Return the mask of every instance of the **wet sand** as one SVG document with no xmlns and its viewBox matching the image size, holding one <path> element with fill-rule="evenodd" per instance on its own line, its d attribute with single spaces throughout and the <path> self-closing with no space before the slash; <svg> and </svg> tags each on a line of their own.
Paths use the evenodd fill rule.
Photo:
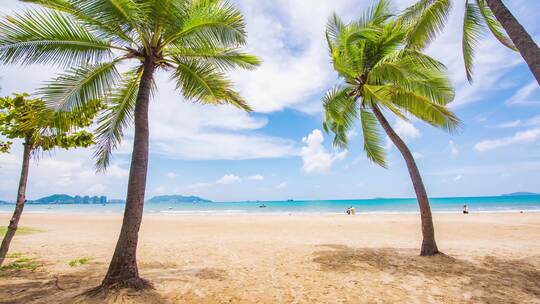
<svg viewBox="0 0 540 304">
<path fill-rule="evenodd" d="M 427 258 L 418 257 L 421 239 L 419 215 L 360 215 L 356 216 L 326 215 L 225 215 L 221 216 L 145 215 L 140 235 L 138 255 L 141 275 L 152 282 L 156 289 L 140 293 L 128 291 L 89 298 L 81 293 L 98 285 L 105 273 L 114 248 L 122 218 L 117 215 L 24 214 L 21 226 L 39 228 L 42 232 L 15 237 L 10 252 L 16 252 L 35 259 L 41 266 L 34 270 L 9 270 L 0 272 L 0 303 L 300 303 L 540 303 L 540 213 L 507 213 L 503 214 L 434 214 L 439 249 L 445 254 Z M 87 264 L 70 266 L 68 262 L 87 257 L 91 260 Z M 0 224 L 8 223 L 9 214 L 0 214 Z"/>
</svg>

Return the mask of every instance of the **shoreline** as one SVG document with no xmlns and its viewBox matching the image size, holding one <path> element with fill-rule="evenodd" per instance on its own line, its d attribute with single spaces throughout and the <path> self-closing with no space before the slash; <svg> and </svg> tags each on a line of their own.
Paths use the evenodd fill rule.
<svg viewBox="0 0 540 304">
<path fill-rule="evenodd" d="M 253 212 L 241 210 L 202 210 L 198 211 L 170 210 L 156 211 L 145 211 L 144 216 L 209 216 L 334 216 L 357 217 L 369 215 L 419 215 L 420 211 L 357 211 L 356 215 L 348 215 L 344 212 L 320 212 L 314 211 L 310 212 L 300 211 L 293 211 L 287 212 L 281 211 Z M 455 215 L 468 216 L 476 214 L 521 214 L 540 213 L 540 209 L 492 210 L 469 210 L 469 214 L 465 215 L 460 211 L 432 211 L 432 214 L 449 215 Z M 57 210 L 45 211 L 31 211 L 25 210 L 22 216 L 29 215 L 69 215 L 108 216 L 123 216 L 123 209 L 117 212 L 96 212 L 88 211 L 82 212 Z M 0 210 L 0 215 L 10 215 L 13 211 Z"/>
</svg>

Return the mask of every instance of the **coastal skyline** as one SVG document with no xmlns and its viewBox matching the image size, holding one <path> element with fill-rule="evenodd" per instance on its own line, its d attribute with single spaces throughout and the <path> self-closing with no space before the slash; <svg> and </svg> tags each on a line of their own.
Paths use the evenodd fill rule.
<svg viewBox="0 0 540 304">
<path fill-rule="evenodd" d="M 230 107 L 210 107 L 184 103 L 173 91 L 168 79 L 158 74 L 157 82 L 160 89 L 151 106 L 151 150 L 147 198 L 162 194 L 198 195 L 216 201 L 289 199 L 325 199 L 387 197 L 414 197 L 403 161 L 394 147 L 388 146 L 390 165 L 388 171 L 369 163 L 362 150 L 360 135 L 354 136 L 348 151 L 335 151 L 331 145 L 332 136 L 322 133 L 320 98 L 329 87 L 337 82 L 337 76 L 332 72 L 323 35 L 326 20 L 334 9 L 348 20 L 365 9 L 372 2 L 344 1 L 323 1 L 309 12 L 301 9 L 305 2 L 262 2 L 256 6 L 250 1 L 235 1 L 246 17 L 249 36 L 248 50 L 264 59 L 264 65 L 256 71 L 233 73 L 233 79 L 241 92 L 255 109 L 255 113 L 247 114 Z M 491 195 L 520 191 L 539 192 L 540 164 L 540 92 L 532 76 L 518 54 L 505 49 L 489 35 L 485 36 L 478 50 L 475 82 L 471 87 L 466 81 L 460 50 L 462 8 L 456 6 L 445 31 L 428 52 L 447 65 L 456 88 L 457 97 L 450 106 L 464 122 L 459 132 L 449 135 L 419 122 L 392 121 L 393 126 L 405 139 L 415 154 L 430 197 Z M 105 175 L 95 175 L 90 149 L 66 152 L 57 150 L 52 157 L 43 154 L 38 166 L 32 164 L 28 197 L 39 197 L 54 193 L 107 195 L 112 198 L 125 197 L 132 134 L 130 130 L 123 145 L 114 155 L 113 164 Z M 25 91 L 32 92 L 44 81 L 54 77 L 54 70 L 47 66 L 19 67 L 10 66 L 2 69 L 0 84 L 2 96 Z M 17 141 L 11 154 L 0 155 L 0 200 L 13 200 L 19 168 L 21 147 Z M 508 1 L 509 8 L 538 41 L 540 26 L 534 19 L 540 4 L 533 1 Z M 6 14 L 25 6 L 13 0 L 0 3 L 0 12 Z M 397 1 L 400 9 L 415 1 Z"/>
</svg>

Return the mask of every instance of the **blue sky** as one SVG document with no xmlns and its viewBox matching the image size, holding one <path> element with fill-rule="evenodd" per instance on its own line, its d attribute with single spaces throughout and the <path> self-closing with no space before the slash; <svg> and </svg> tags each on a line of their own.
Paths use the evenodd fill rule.
<svg viewBox="0 0 540 304">
<path fill-rule="evenodd" d="M 335 11 L 349 21 L 365 9 L 372 1 L 344 0 L 339 1 L 235 0 L 247 18 L 249 37 L 248 50 L 264 59 L 264 65 L 254 72 L 234 72 L 231 76 L 240 91 L 255 109 L 254 113 L 246 114 L 230 107 L 201 106 L 185 102 L 174 90 L 166 75 L 158 74 L 159 93 L 152 102 L 150 116 L 151 150 L 147 197 L 163 194 L 199 195 L 216 201 L 253 200 L 368 198 L 373 197 L 413 197 L 414 193 L 402 158 L 395 148 L 388 144 L 389 170 L 370 164 L 362 151 L 362 136 L 353 131 L 349 151 L 335 151 L 331 145 L 331 136 L 321 132 L 321 95 L 338 81 L 336 74 L 332 71 L 324 42 L 324 27 L 328 16 Z M 414 152 L 430 196 L 456 196 L 489 195 L 518 191 L 540 191 L 540 90 L 520 56 L 504 48 L 488 35 L 481 42 L 478 52 L 474 85 L 466 83 L 460 51 L 462 0 L 455 0 L 454 11 L 444 32 L 427 51 L 447 65 L 458 94 L 451 107 L 463 121 L 463 127 L 454 134 L 447 134 L 418 121 L 404 122 L 389 116 L 390 120 Z M 81 194 L 103 194 L 113 198 L 125 197 L 132 135 L 129 131 L 121 148 L 115 153 L 112 166 L 106 174 L 94 174 L 92 152 L 86 149 L 44 155 L 31 166 L 27 197 L 34 198 L 54 193 Z M 0 70 L 1 95 L 24 91 L 33 92 L 43 82 L 59 71 L 47 66 L 2 66 Z M 21 158 L 21 147 L 17 142 L 11 154 L 0 155 L 0 200 L 14 200 Z M 507 5 L 536 40 L 540 42 L 540 27 L 536 12 L 540 11 L 540 2 L 533 0 L 505 0 Z M 28 7 L 13 0 L 4 0 L 0 5 L 0 11 L 5 14 Z M 408 0 L 394 1 L 401 9 L 414 1 Z"/>
</svg>

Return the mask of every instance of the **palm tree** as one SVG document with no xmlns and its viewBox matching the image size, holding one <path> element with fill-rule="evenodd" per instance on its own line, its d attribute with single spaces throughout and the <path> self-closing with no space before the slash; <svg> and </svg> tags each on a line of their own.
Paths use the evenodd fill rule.
<svg viewBox="0 0 540 304">
<path fill-rule="evenodd" d="M 43 6 L 46 10 L 28 10 L 21 14 L 5 18 L 0 24 L 0 62 L 25 64 L 50 63 L 69 67 L 66 72 L 47 84 L 39 93 L 57 109 L 66 111 L 85 107 L 91 100 L 101 100 L 108 106 L 100 117 L 96 138 L 97 146 L 95 153 L 98 170 L 104 170 L 109 163 L 111 152 L 117 147 L 123 136 L 123 130 L 134 122 L 135 130 L 125 209 L 122 226 L 113 257 L 101 287 L 123 286 L 137 288 L 144 288 L 150 285 L 139 276 L 136 258 L 138 234 L 142 219 L 147 174 L 149 141 L 148 109 L 151 92 L 155 89 L 154 78 L 157 71 L 169 72 L 178 89 L 186 99 L 212 105 L 229 104 L 248 111 L 250 107 L 232 87 L 232 82 L 226 78 L 225 71 L 234 68 L 252 69 L 261 62 L 255 57 L 239 50 L 246 42 L 245 23 L 241 12 L 226 1 L 213 0 L 25 0 Z M 121 64 L 131 66 L 127 72 L 120 73 L 118 69 Z"/>
<path fill-rule="evenodd" d="M 415 191 L 421 214 L 423 242 L 421 248 L 421 255 L 428 256 L 438 253 L 429 201 L 422 179 L 412 154 L 405 143 L 393 129 L 383 113 L 386 110 L 400 118 L 406 120 L 411 116 L 448 131 L 454 130 L 460 121 L 445 106 L 454 99 L 454 93 L 443 64 L 415 49 L 406 48 L 404 42 L 410 28 L 399 20 L 391 19 L 392 12 L 388 1 L 380 0 L 376 6 L 369 10 L 359 19 L 348 24 L 344 23 L 335 15 L 330 18 L 326 31 L 327 39 L 333 66 L 344 83 L 333 88 L 323 97 L 324 115 L 323 126 L 326 132 L 335 133 L 334 145 L 341 148 L 347 147 L 347 131 L 354 127 L 355 123 L 359 118 L 363 134 L 365 152 L 370 160 L 383 167 L 387 167 L 380 126 L 400 152 L 405 160 Z"/>
<path fill-rule="evenodd" d="M 504 45 L 513 50 L 519 51 L 540 86 L 540 49 L 525 29 L 507 8 L 501 0 L 465 0 L 465 11 L 463 23 L 463 29 L 462 48 L 467 79 L 472 83 L 472 77 L 475 48 L 479 39 L 483 34 L 486 28 Z M 421 0 L 406 9 L 402 15 L 403 20 L 416 24 L 414 30 L 410 32 L 408 39 L 411 44 L 421 48 L 442 30 L 449 14 L 451 9 L 452 0 Z"/>
<path fill-rule="evenodd" d="M 30 99 L 27 94 L 17 94 L 14 98 L 8 97 L 0 98 L 0 134 L 10 139 L 23 139 L 23 157 L 15 208 L 6 233 L 0 246 L 0 267 L 3 263 L 12 240 L 17 230 L 19 221 L 22 215 L 25 203 L 25 196 L 29 170 L 30 159 L 32 155 L 36 155 L 41 151 L 48 151 L 58 148 L 66 149 L 90 146 L 93 142 L 93 135 L 85 131 L 75 130 L 86 127 L 92 122 L 92 118 L 100 108 L 95 105 L 87 107 L 88 111 L 84 113 L 80 112 L 67 113 L 54 111 L 46 107 L 44 101 L 40 99 Z M 6 142 L 4 152 L 8 152 L 12 142 Z"/>
</svg>

